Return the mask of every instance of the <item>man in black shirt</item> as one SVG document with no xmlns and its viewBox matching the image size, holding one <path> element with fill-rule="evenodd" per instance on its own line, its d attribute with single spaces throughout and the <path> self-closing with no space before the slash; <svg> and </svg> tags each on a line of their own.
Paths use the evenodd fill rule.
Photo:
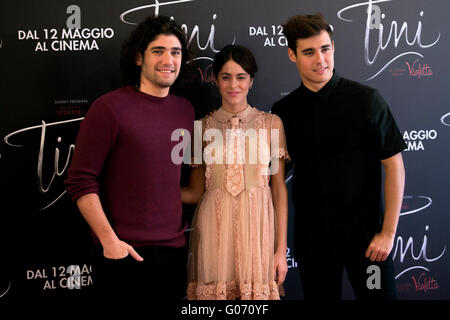
<svg viewBox="0 0 450 320">
<path fill-rule="evenodd" d="M 289 58 L 296 64 L 302 81 L 301 86 L 273 105 L 272 113 L 279 115 L 283 121 L 286 133 L 288 149 L 294 164 L 292 194 L 295 209 L 294 226 L 294 252 L 298 261 L 305 299 L 341 299 L 341 293 L 343 269 L 345 268 L 357 299 L 396 299 L 396 289 L 392 257 L 392 250 L 403 196 L 404 182 L 404 169 L 401 153 L 406 146 L 387 104 L 377 90 L 339 76 L 334 70 L 334 43 L 331 38 L 332 30 L 321 14 L 292 17 L 283 27 L 288 43 Z M 385 173 L 384 196 L 384 206 L 382 202 L 382 166 Z"/>
</svg>

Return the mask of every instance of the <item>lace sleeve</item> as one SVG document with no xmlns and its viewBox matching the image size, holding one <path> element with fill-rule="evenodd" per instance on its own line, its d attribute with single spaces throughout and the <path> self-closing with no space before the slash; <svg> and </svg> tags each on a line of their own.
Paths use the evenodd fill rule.
<svg viewBox="0 0 450 320">
<path fill-rule="evenodd" d="M 283 159 L 288 162 L 291 161 L 287 148 L 285 135 L 284 128 L 282 121 L 280 117 L 272 113 L 271 126 L 271 158 L 278 158 Z"/>
</svg>

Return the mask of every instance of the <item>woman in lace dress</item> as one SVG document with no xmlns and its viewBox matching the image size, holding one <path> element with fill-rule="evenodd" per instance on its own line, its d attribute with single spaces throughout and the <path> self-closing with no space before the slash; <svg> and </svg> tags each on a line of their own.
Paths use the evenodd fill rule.
<svg viewBox="0 0 450 320">
<path fill-rule="evenodd" d="M 280 292 L 288 269 L 286 260 L 287 238 L 287 190 L 285 182 L 284 163 L 289 157 L 286 149 L 283 125 L 279 117 L 259 110 L 247 104 L 247 94 L 252 85 L 257 68 L 253 54 L 245 47 L 230 45 L 221 50 L 214 59 L 213 68 L 217 86 L 222 98 L 222 106 L 212 114 L 201 120 L 202 127 L 196 127 L 203 138 L 203 159 L 194 163 L 188 187 L 182 188 L 182 197 L 184 203 L 195 203 L 199 200 L 193 220 L 191 233 L 188 266 L 188 281 L 187 298 L 205 300 L 228 299 L 280 299 Z"/>
</svg>

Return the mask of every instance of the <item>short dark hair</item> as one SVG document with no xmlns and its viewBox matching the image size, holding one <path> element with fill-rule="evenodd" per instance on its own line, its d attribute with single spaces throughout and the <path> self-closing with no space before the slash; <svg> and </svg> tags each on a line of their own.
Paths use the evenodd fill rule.
<svg viewBox="0 0 450 320">
<path fill-rule="evenodd" d="M 317 13 L 313 15 L 297 15 L 290 18 L 288 20 L 283 26 L 283 32 L 287 39 L 288 43 L 288 47 L 296 53 L 296 47 L 297 49 L 296 40 L 299 39 L 305 39 L 319 34 L 323 31 L 327 31 L 331 39 L 332 37 L 333 31 L 331 27 L 324 17 L 321 13 Z"/>
<path fill-rule="evenodd" d="M 149 43 L 155 40 L 158 35 L 174 35 L 179 39 L 182 49 L 182 62 L 180 70 L 180 74 L 183 74 L 185 67 L 190 55 L 187 48 L 187 44 L 186 35 L 178 24 L 171 18 L 159 15 L 161 16 L 149 16 L 142 22 L 141 22 L 131 34 L 129 38 L 124 44 L 121 51 L 120 65 L 123 81 L 125 85 L 131 85 L 138 86 L 140 83 L 140 79 L 141 67 L 136 65 L 136 59 L 139 53 L 143 57 Z"/>
<path fill-rule="evenodd" d="M 257 71 L 257 66 L 255 58 L 252 52 L 248 48 L 238 45 L 227 45 L 215 55 L 213 63 L 213 73 L 217 80 L 218 75 L 223 66 L 227 61 L 232 60 L 239 64 L 253 79 Z"/>
</svg>

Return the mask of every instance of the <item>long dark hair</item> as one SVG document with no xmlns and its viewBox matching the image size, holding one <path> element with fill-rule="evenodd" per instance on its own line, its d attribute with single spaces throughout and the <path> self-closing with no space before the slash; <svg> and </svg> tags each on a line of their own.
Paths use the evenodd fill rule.
<svg viewBox="0 0 450 320">
<path fill-rule="evenodd" d="M 215 55 L 213 63 L 213 73 L 217 80 L 218 75 L 223 66 L 227 61 L 232 60 L 239 64 L 253 79 L 257 71 L 257 66 L 255 58 L 252 52 L 248 48 L 238 45 L 227 45 Z"/>
</svg>

